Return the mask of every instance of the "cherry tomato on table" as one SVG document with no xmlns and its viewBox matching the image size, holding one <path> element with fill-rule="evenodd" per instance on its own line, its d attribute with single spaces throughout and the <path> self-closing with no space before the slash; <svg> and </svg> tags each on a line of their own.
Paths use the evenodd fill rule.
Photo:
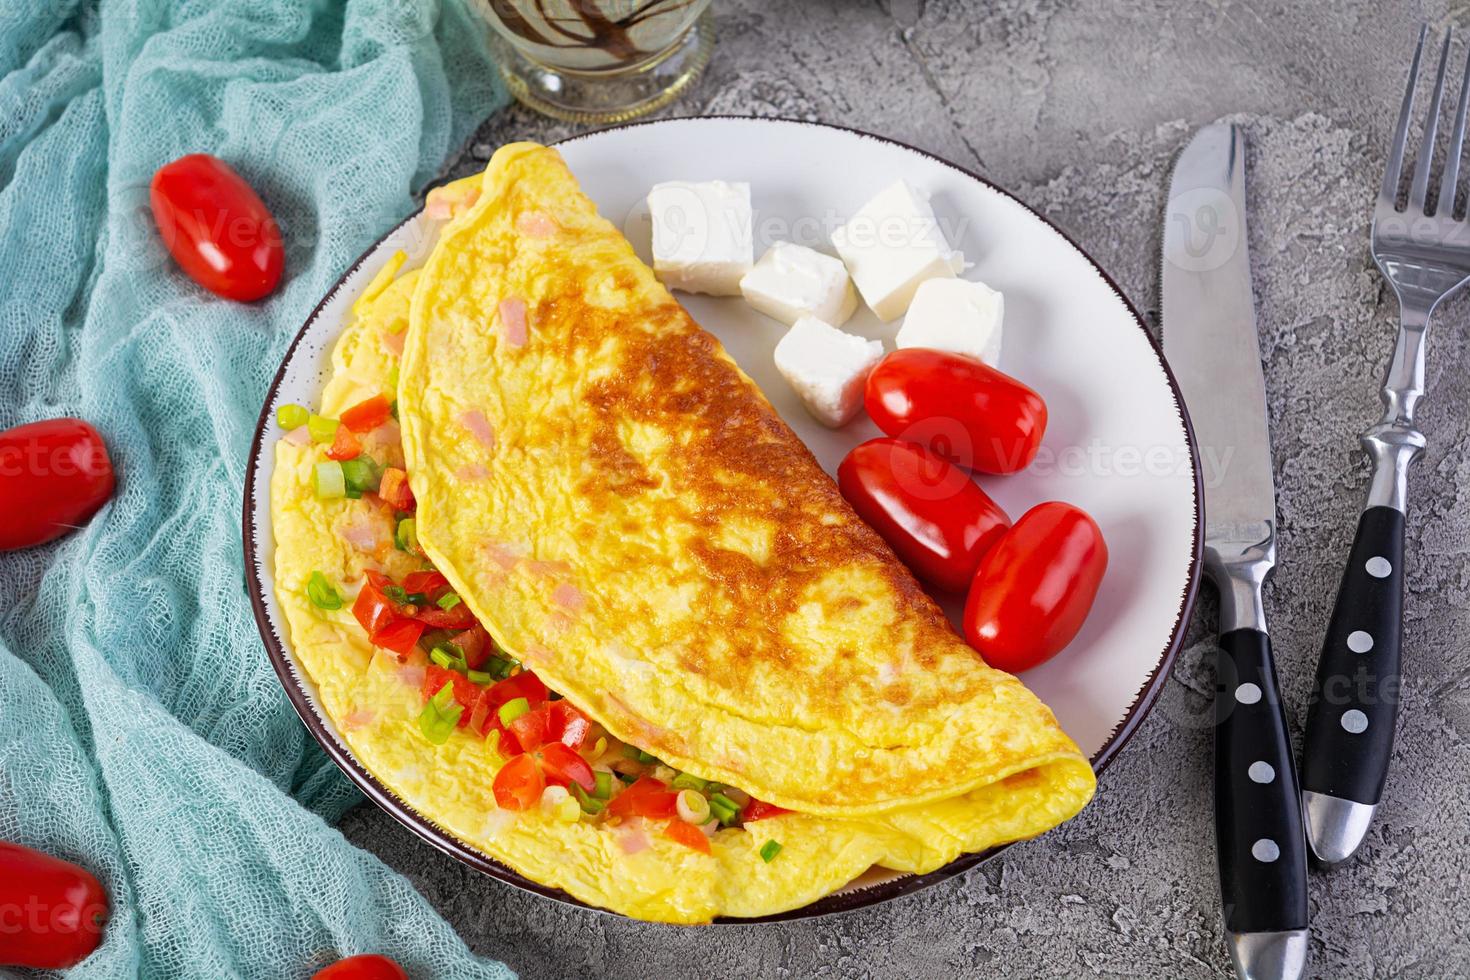
<svg viewBox="0 0 1470 980">
<path fill-rule="evenodd" d="M 47 542 L 86 522 L 111 497 L 115 487 L 114 473 L 103 439 L 91 425 L 78 419 L 60 418 L 22 425 L 0 433 L 0 550 L 24 548 Z"/>
<path fill-rule="evenodd" d="M 917 576 L 945 591 L 960 592 L 968 586 L 983 554 L 1009 527 L 1009 518 L 971 478 L 969 474 L 920 445 L 888 437 L 867 441 L 851 451 L 838 468 L 839 490 L 863 520 L 875 529 Z"/>
<path fill-rule="evenodd" d="M 163 166 L 154 175 L 149 192 L 152 213 L 166 247 L 183 270 L 199 284 L 222 297 L 249 302 L 270 294 L 280 281 L 284 265 L 284 249 L 281 233 L 269 209 L 245 180 L 225 162 L 207 154 L 190 154 Z"/>
<path fill-rule="evenodd" d="M 374 954 L 364 954 L 350 957 L 339 961 L 319 971 L 314 975 L 313 980 L 407 980 L 407 974 L 396 962 L 387 957 Z"/>
<path fill-rule="evenodd" d="M 865 386 L 865 409 L 883 433 L 924 445 L 936 454 L 964 467 L 995 474 L 1014 473 L 1033 461 L 1045 431 L 1047 416 L 1045 403 L 1035 391 L 975 358 L 950 352 L 920 348 L 905 348 L 889 353 L 871 370 Z"/>
<path fill-rule="evenodd" d="M 1075 638 L 1093 603 L 1107 565 L 1108 551 L 1099 527 L 1083 510 L 1062 502 L 1048 502 L 1026 511 L 981 560 L 967 599 L 963 619 L 965 638 L 991 666 L 1013 673 L 1023 672 L 1051 658 Z"/>
<path fill-rule="evenodd" d="M 47 969 L 65 969 L 82 961 L 99 946 L 109 907 L 106 893 L 94 875 L 74 864 L 15 843 L 0 842 L 0 912 L 7 912 L 0 920 L 0 966 L 23 966 Z"/>
</svg>

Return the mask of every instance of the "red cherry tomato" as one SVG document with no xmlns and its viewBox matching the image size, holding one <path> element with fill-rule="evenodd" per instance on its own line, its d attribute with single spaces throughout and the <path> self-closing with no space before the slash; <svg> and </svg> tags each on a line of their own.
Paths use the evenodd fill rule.
<svg viewBox="0 0 1470 980">
<path fill-rule="evenodd" d="M 529 754 L 520 754 L 509 760 L 496 774 L 492 786 L 498 806 L 508 810 L 526 810 L 538 804 L 545 786 L 545 779 L 534 757 Z"/>
<path fill-rule="evenodd" d="M 1052 658 L 1076 636 L 1092 605 L 1107 566 L 1108 551 L 1099 527 L 1087 513 L 1066 503 L 1046 502 L 1031 509 L 983 556 L 969 592 L 963 618 L 965 638 L 991 666 L 1016 674 Z"/>
<path fill-rule="evenodd" d="M 1045 432 L 1047 417 L 1045 402 L 1035 391 L 975 358 L 939 350 L 908 348 L 889 353 L 872 369 L 865 386 L 865 408 L 877 426 L 888 435 L 922 444 L 938 455 L 964 467 L 997 474 L 1014 473 L 1032 462 Z"/>
<path fill-rule="evenodd" d="M 0 546 L 0 550 L 24 548 L 50 541 L 88 521 L 112 495 L 116 479 L 104 442 L 96 430 L 86 422 L 68 417 L 21 425 L 0 434 Z"/>
<path fill-rule="evenodd" d="M 384 956 L 373 954 L 365 954 L 347 958 L 330 965 L 314 974 L 313 980 L 407 980 L 407 973 L 394 961 Z"/>
<path fill-rule="evenodd" d="M 188 154 L 160 168 L 152 179 L 150 193 L 151 210 L 166 247 L 184 271 L 208 290 L 226 298 L 249 302 L 266 296 L 279 284 L 284 264 L 284 249 L 281 234 L 272 214 L 248 183 L 225 162 L 207 154 Z"/>
<path fill-rule="evenodd" d="M 838 483 L 842 494 L 865 522 L 872 526 L 919 577 L 944 590 L 958 593 L 968 586 L 984 552 L 1007 530 L 1010 520 L 965 471 L 917 444 L 890 438 L 869 440 L 851 451 L 838 468 Z"/>
<path fill-rule="evenodd" d="M 109 907 L 106 893 L 94 875 L 74 864 L 15 843 L 0 842 L 0 951 L 0 966 L 18 966 L 64 970 L 82 961 L 99 946 Z"/>
</svg>

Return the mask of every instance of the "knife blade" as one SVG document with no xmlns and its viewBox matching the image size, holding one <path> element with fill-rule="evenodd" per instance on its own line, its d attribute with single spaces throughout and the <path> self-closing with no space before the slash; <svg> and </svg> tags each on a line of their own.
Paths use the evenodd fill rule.
<svg viewBox="0 0 1470 980">
<path fill-rule="evenodd" d="M 1185 399 L 1199 449 L 1205 493 L 1205 571 L 1220 593 L 1219 653 L 1216 684 L 1215 791 L 1216 836 L 1224 919 L 1235 972 L 1252 979 L 1301 977 L 1306 967 L 1307 936 L 1306 861 L 1299 796 L 1262 599 L 1262 587 L 1275 565 L 1275 496 L 1264 376 L 1260 357 L 1247 242 L 1244 133 L 1234 125 L 1217 124 L 1202 128 L 1182 151 L 1172 175 L 1164 228 L 1161 280 L 1163 349 Z"/>
</svg>

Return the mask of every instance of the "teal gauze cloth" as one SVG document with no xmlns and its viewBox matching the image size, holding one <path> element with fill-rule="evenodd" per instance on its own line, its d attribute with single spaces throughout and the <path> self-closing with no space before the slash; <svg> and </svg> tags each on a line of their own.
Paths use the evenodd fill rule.
<svg viewBox="0 0 1470 980">
<path fill-rule="evenodd" d="M 413 206 L 413 198 L 502 96 L 483 45 L 483 25 L 457 0 L 5 0 L 0 26 L 0 428 L 64 414 L 89 419 L 107 439 L 119 478 L 116 496 L 86 527 L 49 546 L 0 555 L 0 836 L 79 862 L 102 879 L 114 909 L 103 943 L 70 977 L 304 978 L 341 956 L 374 951 L 395 957 L 415 980 L 510 976 L 505 967 L 476 958 L 406 880 L 345 840 L 330 824 L 360 799 L 296 718 L 268 662 L 253 621 L 243 578 L 240 510 L 248 446 L 268 385 L 295 330 L 355 257 Z M 168 258 L 148 214 L 148 181 L 162 163 L 201 150 L 229 161 L 272 207 L 286 236 L 286 279 L 272 298 L 247 306 L 211 296 L 183 275 Z"/>
</svg>

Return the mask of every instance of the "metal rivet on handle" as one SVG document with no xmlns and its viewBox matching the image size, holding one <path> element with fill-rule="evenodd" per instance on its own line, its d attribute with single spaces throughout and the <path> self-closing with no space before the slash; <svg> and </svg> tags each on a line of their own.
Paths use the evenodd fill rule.
<svg viewBox="0 0 1470 980">
<path fill-rule="evenodd" d="M 1248 775 L 1251 780 L 1259 784 L 1269 784 L 1275 779 L 1275 770 L 1272 765 L 1261 760 L 1252 763 L 1248 769 Z"/>
<path fill-rule="evenodd" d="M 1372 650 L 1374 643 L 1373 637 L 1365 631 L 1357 630 L 1349 634 L 1346 641 L 1349 649 L 1355 653 L 1366 653 Z"/>
<path fill-rule="evenodd" d="M 1388 560 L 1380 556 L 1375 556 L 1368 559 L 1365 565 L 1365 569 L 1369 575 L 1380 579 L 1388 577 L 1392 571 L 1392 565 Z"/>
<path fill-rule="evenodd" d="M 1252 846 L 1251 852 L 1253 857 L 1264 863 L 1270 863 L 1276 861 L 1280 855 L 1280 849 L 1276 842 L 1268 838 L 1257 839 Z"/>
<path fill-rule="evenodd" d="M 1341 721 L 1342 728 L 1352 734 L 1362 733 L 1368 726 L 1368 720 L 1364 712 L 1357 709 L 1351 709 L 1342 714 Z"/>
<path fill-rule="evenodd" d="M 1238 686 L 1235 691 L 1235 699 L 1242 704 L 1254 704 L 1260 701 L 1262 694 L 1261 689 L 1255 683 L 1247 682 Z"/>
</svg>

